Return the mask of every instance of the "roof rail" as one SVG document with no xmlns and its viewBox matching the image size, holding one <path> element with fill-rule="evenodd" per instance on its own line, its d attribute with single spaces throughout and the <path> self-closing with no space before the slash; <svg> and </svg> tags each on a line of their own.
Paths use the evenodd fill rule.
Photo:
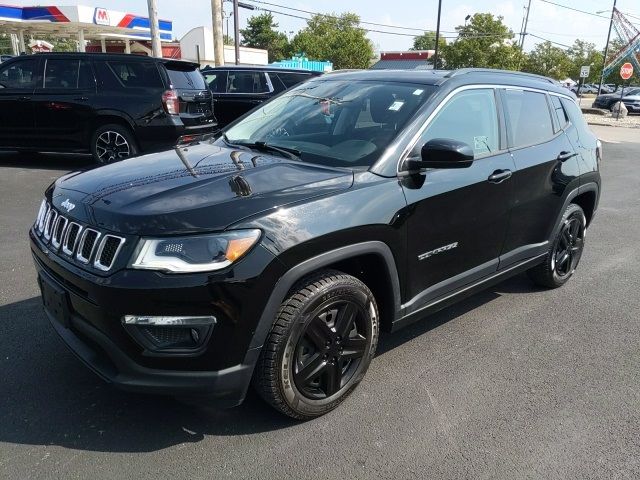
<svg viewBox="0 0 640 480">
<path fill-rule="evenodd" d="M 460 75 L 474 73 L 499 74 L 505 74 L 516 75 L 529 78 L 544 81 L 558 86 L 559 82 L 549 77 L 544 76 L 535 74 L 516 71 L 495 69 L 483 68 L 460 68 L 462 69 L 453 70 L 448 73 L 445 77 L 450 78 L 456 77 Z"/>
</svg>

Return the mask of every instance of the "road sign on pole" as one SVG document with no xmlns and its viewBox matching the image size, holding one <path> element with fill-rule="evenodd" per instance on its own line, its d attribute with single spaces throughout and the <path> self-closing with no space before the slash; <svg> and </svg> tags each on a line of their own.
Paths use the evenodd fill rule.
<svg viewBox="0 0 640 480">
<path fill-rule="evenodd" d="M 623 80 L 626 80 L 630 79 L 633 74 L 634 70 L 633 66 L 631 63 L 627 62 L 622 65 L 620 71 L 620 75 Z"/>
<path fill-rule="evenodd" d="M 586 66 L 581 66 L 580 74 L 580 78 L 585 78 L 589 77 L 590 71 L 590 66 L 588 65 Z"/>
</svg>

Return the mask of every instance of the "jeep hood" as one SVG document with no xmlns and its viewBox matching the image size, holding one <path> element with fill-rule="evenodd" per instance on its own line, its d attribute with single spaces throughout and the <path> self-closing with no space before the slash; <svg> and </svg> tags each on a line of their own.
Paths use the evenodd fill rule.
<svg viewBox="0 0 640 480">
<path fill-rule="evenodd" d="M 353 182 L 353 172 L 347 169 L 331 168 L 245 150 L 233 149 L 210 144 L 199 144 L 135 158 L 83 172 L 74 172 L 57 180 L 51 195 L 53 204 L 66 214 L 62 204 L 67 200 L 79 207 L 68 213 L 70 217 L 110 230 L 125 234 L 144 235 L 163 235 L 222 230 L 239 221 L 266 211 L 349 188 Z"/>
</svg>

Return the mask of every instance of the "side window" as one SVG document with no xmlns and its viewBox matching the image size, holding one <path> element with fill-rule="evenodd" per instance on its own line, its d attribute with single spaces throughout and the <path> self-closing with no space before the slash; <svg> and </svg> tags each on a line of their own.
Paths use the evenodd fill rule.
<svg viewBox="0 0 640 480">
<path fill-rule="evenodd" d="M 22 89 L 32 89 L 36 86 L 38 74 L 37 73 L 37 69 L 38 61 L 35 59 L 24 59 L 13 63 L 0 70 L 0 85 L 5 88 Z"/>
<path fill-rule="evenodd" d="M 278 72 L 278 76 L 285 86 L 286 88 L 290 88 L 310 78 L 310 75 L 306 73 L 281 72 L 280 72 Z"/>
<path fill-rule="evenodd" d="M 590 130 L 584 118 L 580 109 L 575 102 L 562 97 L 561 102 L 568 116 L 570 121 L 575 127 L 581 139 L 587 139 L 593 137 L 593 135 Z"/>
<path fill-rule="evenodd" d="M 567 115 L 561 103 L 560 98 L 554 95 L 550 96 L 554 111 L 557 118 L 558 123 L 558 127 L 559 127 L 557 131 L 562 130 L 566 127 L 569 122 Z"/>
<path fill-rule="evenodd" d="M 206 82 L 212 92 L 221 93 L 225 93 L 226 89 L 227 77 L 227 71 L 216 70 L 208 73 L 203 73 Z"/>
<path fill-rule="evenodd" d="M 230 71 L 228 75 L 226 93 L 268 93 L 269 90 L 264 72 L 238 71 Z"/>
<path fill-rule="evenodd" d="M 552 138 L 554 134 L 549 108 L 545 94 L 521 90 L 504 90 L 504 101 L 510 146 L 518 148 L 525 146 L 543 143 Z"/>
<path fill-rule="evenodd" d="M 481 158 L 499 150 L 499 126 L 494 89 L 474 89 L 459 93 L 449 100 L 432 120 L 422 135 L 410 155 L 419 157 L 422 146 L 430 140 L 438 138 L 445 138 L 464 142 L 473 149 L 476 158 Z"/>
<path fill-rule="evenodd" d="M 108 61 L 107 65 L 109 69 L 123 87 L 163 88 L 163 83 L 158 70 L 156 64 L 151 62 Z"/>
<path fill-rule="evenodd" d="M 80 61 L 77 59 L 56 59 L 48 58 L 46 61 L 44 75 L 44 89 L 78 89 L 79 69 Z"/>
<path fill-rule="evenodd" d="M 95 89 L 95 78 L 91 66 L 90 62 L 86 60 L 81 60 L 79 68 L 78 89 Z"/>
</svg>

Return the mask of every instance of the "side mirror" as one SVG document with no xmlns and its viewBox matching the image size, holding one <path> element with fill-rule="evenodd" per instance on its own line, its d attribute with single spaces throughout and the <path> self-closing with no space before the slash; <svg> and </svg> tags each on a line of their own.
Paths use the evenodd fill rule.
<svg viewBox="0 0 640 480">
<path fill-rule="evenodd" d="M 442 169 L 455 168 L 466 168 L 470 167 L 474 159 L 474 153 L 472 149 L 468 144 L 456 140 L 439 138 L 433 139 L 422 146 L 421 153 L 421 159 L 409 159 L 404 162 L 404 169 L 410 171 L 419 170 L 425 168 L 438 168 Z"/>
</svg>

